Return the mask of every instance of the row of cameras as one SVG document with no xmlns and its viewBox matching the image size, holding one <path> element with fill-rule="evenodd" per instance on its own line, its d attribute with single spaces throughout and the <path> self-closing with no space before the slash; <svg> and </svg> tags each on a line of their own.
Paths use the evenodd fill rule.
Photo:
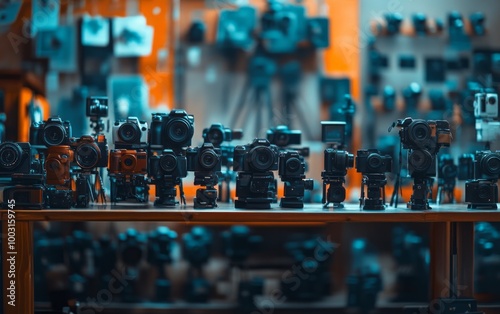
<svg viewBox="0 0 500 314">
<path fill-rule="evenodd" d="M 304 190 L 313 188 L 313 181 L 305 179 L 305 159 L 298 151 L 284 149 L 289 145 L 300 144 L 300 132 L 279 128 L 269 131 L 267 139 L 255 139 L 251 144 L 234 147 L 220 145 L 235 138 L 241 138 L 241 132 L 234 132 L 217 123 L 204 131 L 205 144 L 199 147 L 189 148 L 194 132 L 194 117 L 183 110 L 173 110 L 168 114 L 153 114 L 150 129 L 147 123 L 133 117 L 115 122 L 112 133 L 115 149 L 109 152 L 105 135 L 97 133 L 93 136 L 83 136 L 78 139 L 71 138 L 71 127 L 69 122 L 56 117 L 30 127 L 30 143 L 2 143 L 0 147 L 0 175 L 12 178 L 14 183 L 22 182 L 27 177 L 43 173 L 40 160 L 44 160 L 45 172 L 45 185 L 54 187 L 47 192 L 55 191 L 53 199 L 58 201 L 48 206 L 66 208 L 75 204 L 74 197 L 83 197 L 79 193 L 72 195 L 71 165 L 74 160 L 80 174 L 98 173 L 95 169 L 107 167 L 111 181 L 111 202 L 127 199 L 127 195 L 116 195 L 124 191 L 136 194 L 138 187 L 147 193 L 143 201 L 147 201 L 148 184 L 155 184 L 157 188 L 155 206 L 176 206 L 176 185 L 182 186 L 181 179 L 187 176 L 187 171 L 195 171 L 195 185 L 207 187 L 196 192 L 195 208 L 216 208 L 217 191 L 213 187 L 220 182 L 221 164 L 229 166 L 232 160 L 233 171 L 239 171 L 236 186 L 236 208 L 269 208 L 271 203 L 276 202 L 276 182 L 272 171 L 278 170 L 280 177 L 285 183 L 285 196 L 280 203 L 282 207 L 302 208 Z M 450 146 L 452 136 L 446 120 L 429 121 L 407 118 L 392 125 L 401 129 L 399 133 L 403 147 L 408 150 L 408 171 L 420 190 L 428 191 L 427 179 L 436 175 L 436 156 L 441 146 Z M 358 150 L 356 169 L 364 174 L 363 183 L 367 185 L 368 195 L 364 209 L 385 209 L 384 188 L 386 183 L 385 172 L 391 172 L 392 158 L 373 150 Z M 500 169 L 500 153 L 484 151 L 476 154 L 475 181 L 468 182 L 465 200 L 474 203 L 497 203 L 496 182 Z M 329 148 L 325 150 L 323 178 L 323 203 L 338 205 L 345 200 L 345 189 L 343 185 L 348 168 L 354 167 L 354 156 L 345 151 Z M 331 123 L 322 123 L 323 143 L 344 143 L 345 123 Z M 87 102 L 87 114 L 93 122 L 108 115 L 107 98 L 90 97 Z M 420 196 L 413 194 L 410 208 L 428 209 L 427 192 Z M 17 186 L 4 189 L 4 200 L 23 193 L 26 189 Z M 31 148 L 36 149 L 41 158 L 35 158 Z M 79 207 L 88 207 L 88 197 L 83 196 L 86 200 Z M 28 199 L 23 206 L 33 206 Z M 488 193 L 484 193 L 484 184 L 488 185 Z M 484 112 L 491 116 L 485 105 Z M 487 200 L 482 199 L 487 194 Z"/>
</svg>

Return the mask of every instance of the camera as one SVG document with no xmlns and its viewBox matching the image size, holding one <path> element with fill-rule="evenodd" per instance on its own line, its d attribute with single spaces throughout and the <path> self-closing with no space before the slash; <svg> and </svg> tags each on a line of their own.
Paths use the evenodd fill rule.
<svg viewBox="0 0 500 314">
<path fill-rule="evenodd" d="M 234 164 L 233 168 L 235 171 L 252 172 L 267 172 L 269 171 L 278 170 L 278 161 L 279 155 L 278 148 L 265 139 L 256 139 L 249 145 L 240 145 L 235 147 L 234 154 Z"/>
<path fill-rule="evenodd" d="M 133 174 L 147 174 L 147 153 L 144 151 L 121 149 L 110 150 L 109 166 L 108 170 L 110 175 L 119 175 L 124 174 L 128 175 Z"/>
<path fill-rule="evenodd" d="M 412 150 L 408 152 L 408 172 L 411 177 L 420 176 L 426 176 L 431 177 L 436 175 L 436 156 L 427 150 L 423 149 L 415 149 L 417 150 Z"/>
<path fill-rule="evenodd" d="M 480 151 L 476 152 L 475 159 L 475 179 L 495 180 L 495 181 L 499 179 L 500 175 L 500 151 L 493 152 L 489 151 Z"/>
<path fill-rule="evenodd" d="M 12 175 L 14 173 L 26 174 L 30 174 L 32 167 L 32 156 L 31 147 L 30 143 L 26 143 L 20 142 L 17 143 L 13 142 L 5 142 L 0 144 L 0 176 L 3 177 Z"/>
<path fill-rule="evenodd" d="M 71 125 L 69 121 L 63 121 L 59 116 L 55 116 L 50 118 L 44 122 L 33 123 L 30 128 L 30 141 L 31 145 L 41 145 L 49 147 L 59 145 L 68 145 L 70 141 L 70 137 L 72 136 L 72 132 Z"/>
<path fill-rule="evenodd" d="M 65 145 L 60 145 L 58 146 L 52 146 L 48 148 L 47 154 L 45 162 L 46 178 L 46 184 L 51 185 L 58 185 L 68 187 L 70 187 L 71 181 L 71 176 L 70 169 L 71 163 L 74 159 L 74 153 L 69 146 Z"/>
<path fill-rule="evenodd" d="M 73 190 L 66 188 L 62 189 L 53 187 L 47 187 L 45 191 L 46 197 L 46 202 L 48 207 L 54 209 L 69 209 L 74 203 L 74 197 Z"/>
<path fill-rule="evenodd" d="M 424 149 L 429 151 L 433 154 L 438 153 L 437 152 L 441 146 L 447 147 L 450 146 L 452 138 L 450 129 L 449 122 L 445 120 L 431 120 L 427 121 L 420 119 L 413 119 L 408 117 L 402 120 L 398 120 L 392 125 L 401 128 L 399 133 L 404 149 Z"/>
<path fill-rule="evenodd" d="M 474 155 L 472 154 L 463 154 L 459 157 L 458 161 L 457 174 L 458 180 L 470 180 L 474 179 Z"/>
<path fill-rule="evenodd" d="M 119 120 L 114 123 L 112 131 L 113 141 L 116 149 L 123 149 L 142 148 L 146 146 L 148 142 L 148 125 L 146 121 L 141 121 L 136 117 L 129 117 L 124 120 Z"/>
<path fill-rule="evenodd" d="M 201 147 L 189 148 L 186 153 L 187 163 L 187 171 L 206 172 L 216 172 L 221 171 L 221 152 L 220 148 L 216 148 L 210 143 L 204 143 Z"/>
<path fill-rule="evenodd" d="M 333 176 L 345 176 L 347 173 L 347 169 L 354 167 L 354 156 L 346 151 L 336 150 L 331 148 L 327 148 L 324 152 L 324 173 Z"/>
<path fill-rule="evenodd" d="M 150 177 L 155 180 L 160 180 L 165 177 L 172 178 L 174 181 L 178 178 L 183 178 L 187 176 L 187 164 L 186 157 L 179 155 L 175 154 L 174 150 L 169 149 L 165 149 L 159 154 L 154 154 L 150 156 L 149 163 L 149 170 L 148 172 Z"/>
<path fill-rule="evenodd" d="M 377 149 L 370 149 L 364 150 L 358 150 L 356 158 L 356 168 L 358 172 L 363 173 L 376 174 L 380 174 L 392 171 L 392 158 L 389 156 L 382 156 Z"/>
<path fill-rule="evenodd" d="M 498 120 L 500 117 L 498 98 L 498 95 L 495 93 L 476 93 L 474 99 L 474 116 L 477 118 Z"/>
<path fill-rule="evenodd" d="M 103 117 L 108 117 L 108 109 L 109 111 L 108 102 L 108 98 L 106 97 L 97 97 L 93 96 L 95 97 L 88 97 L 86 100 L 86 116 L 92 118 L 97 119 Z"/>
<path fill-rule="evenodd" d="M 85 170 L 89 170 L 100 167 L 108 167 L 108 148 L 106 140 L 103 135 L 98 136 L 97 141 L 91 136 L 85 135 L 78 139 L 74 139 L 70 145 L 74 151 L 75 159 L 76 164 L 81 168 Z"/>
<path fill-rule="evenodd" d="M 330 121 L 321 121 L 322 135 L 322 143 L 333 143 L 339 145 L 341 148 L 345 144 L 346 128 L 346 122 Z"/>
<path fill-rule="evenodd" d="M 439 160 L 438 173 L 438 179 L 440 180 L 449 181 L 453 181 L 457 178 L 458 172 L 458 168 L 453 159 L 451 156 L 446 154 L 447 155 L 442 155 Z"/>
<path fill-rule="evenodd" d="M 270 143 L 275 145 L 279 147 L 284 147 L 292 145 L 301 145 L 301 130 L 290 130 L 286 125 L 281 125 L 267 131 L 267 139 Z"/>
<path fill-rule="evenodd" d="M 465 202 L 470 203 L 467 208 L 474 209 L 497 209 L 498 195 L 498 187 L 496 183 L 491 181 L 485 180 L 472 180 L 466 182 L 465 191 Z"/>
<path fill-rule="evenodd" d="M 295 151 L 287 151 L 280 154 L 278 173 L 284 183 L 284 197 L 281 199 L 280 206 L 287 208 L 303 208 L 303 199 L 305 190 L 312 190 L 314 187 L 314 181 L 310 179 L 305 179 L 305 163 L 299 153 Z"/>
<path fill-rule="evenodd" d="M 35 185 L 31 186 L 18 186 L 6 187 L 3 192 L 3 200 L 15 200 L 16 207 L 26 209 L 43 209 L 45 204 L 44 197 L 44 189 L 42 185 Z M 9 205 L 7 201 L 3 201 L 2 207 L 5 209 L 9 208 Z"/>
<path fill-rule="evenodd" d="M 204 143 L 212 143 L 214 147 L 220 147 L 223 142 L 229 142 L 233 140 L 241 139 L 243 135 L 243 131 L 239 129 L 237 130 L 232 130 L 223 126 L 221 123 L 211 124 L 210 128 L 204 128 L 203 133 Z"/>
<path fill-rule="evenodd" d="M 152 114 L 152 118 L 150 134 L 150 146 L 160 146 L 166 149 L 172 149 L 176 151 L 184 147 L 190 146 L 194 132 L 194 115 L 188 115 L 185 110 L 174 109 L 168 114 L 158 113 Z"/>
</svg>

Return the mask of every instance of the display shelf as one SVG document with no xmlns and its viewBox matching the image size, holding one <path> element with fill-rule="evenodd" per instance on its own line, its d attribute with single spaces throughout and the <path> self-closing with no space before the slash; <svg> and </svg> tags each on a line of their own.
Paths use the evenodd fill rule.
<svg viewBox="0 0 500 314">
<path fill-rule="evenodd" d="M 500 210 L 468 210 L 465 204 L 434 205 L 432 210 L 422 211 L 416 211 L 404 208 L 391 208 L 381 211 L 360 210 L 358 205 L 352 204 L 347 204 L 344 209 L 323 209 L 320 204 L 307 204 L 304 209 L 296 210 L 284 210 L 277 207 L 269 210 L 253 210 L 235 209 L 227 204 L 221 204 L 219 208 L 207 210 L 196 210 L 189 206 L 172 209 L 158 209 L 151 206 L 133 205 L 95 206 L 89 209 L 53 210 L 16 210 L 16 221 L 151 221 L 210 224 L 217 223 L 235 223 L 256 224 L 260 223 L 285 224 L 317 224 L 347 222 L 420 222 L 424 223 L 435 222 L 459 222 L 500 221 Z M 7 211 L 2 209 L 1 215 L 3 221 Z"/>
</svg>

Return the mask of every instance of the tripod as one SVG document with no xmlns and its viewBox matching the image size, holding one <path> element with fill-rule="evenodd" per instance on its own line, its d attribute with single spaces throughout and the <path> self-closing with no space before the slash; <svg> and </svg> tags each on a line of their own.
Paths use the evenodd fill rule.
<svg viewBox="0 0 500 314">
<path fill-rule="evenodd" d="M 446 180 L 446 179 L 438 181 L 437 202 L 437 204 L 440 204 L 444 203 L 443 198 L 443 193 L 444 195 L 448 201 L 448 203 L 455 203 L 454 192 L 455 187 L 456 183 L 454 178 L 451 180 Z"/>
<path fill-rule="evenodd" d="M 75 208 L 84 208 L 88 207 L 90 201 L 95 202 L 100 200 L 104 204 L 106 204 L 106 199 L 102 181 L 99 170 L 77 170 L 76 187 L 76 195 Z M 90 175 L 95 175 L 94 185 L 92 187 Z"/>
<path fill-rule="evenodd" d="M 384 210 L 386 206 L 385 205 L 385 187 L 387 180 L 385 174 L 364 174 L 363 176 L 361 188 L 360 205 L 365 210 Z M 367 198 L 365 198 L 365 185 L 367 189 Z"/>
<path fill-rule="evenodd" d="M 256 56 L 250 62 L 247 80 L 238 100 L 236 107 L 237 109 L 234 114 L 232 120 L 235 126 L 239 122 L 239 118 L 244 114 L 244 108 L 245 104 L 248 104 L 252 111 L 256 113 L 256 119 L 255 132 L 258 134 L 262 128 L 261 123 L 261 113 L 264 108 L 267 108 L 268 114 L 268 126 L 273 126 L 273 110 L 272 97 L 270 87 L 271 83 L 271 79 L 276 70 L 276 66 L 273 60 L 264 57 Z M 250 93 L 253 93 L 251 103 L 246 103 Z"/>
<path fill-rule="evenodd" d="M 429 181 L 433 179 L 428 177 L 423 177 L 417 176 L 419 177 L 414 177 L 413 192 L 410 201 L 407 205 L 407 208 L 414 210 L 426 210 L 433 209 L 429 205 L 429 196 L 431 192 L 429 185 Z"/>
<path fill-rule="evenodd" d="M 345 199 L 346 191 L 343 185 L 345 182 L 345 177 L 335 176 L 329 176 L 322 173 L 323 181 L 323 199 L 322 197 L 323 208 L 328 208 L 329 204 L 332 203 L 334 208 L 344 208 L 344 205 L 342 203 Z"/>
<path fill-rule="evenodd" d="M 176 199 L 177 191 L 175 186 L 179 185 L 181 204 L 186 205 L 186 201 L 183 189 L 182 179 L 176 178 L 164 178 L 155 182 L 156 190 L 156 199 L 154 203 L 154 207 L 174 207 L 180 203 Z"/>
</svg>

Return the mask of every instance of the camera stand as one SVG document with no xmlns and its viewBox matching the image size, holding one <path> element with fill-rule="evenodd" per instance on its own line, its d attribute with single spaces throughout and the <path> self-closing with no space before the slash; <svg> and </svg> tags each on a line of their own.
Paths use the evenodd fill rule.
<svg viewBox="0 0 500 314">
<path fill-rule="evenodd" d="M 469 203 L 467 208 L 469 209 L 490 210 L 494 210 L 498 209 L 497 205 L 498 201 L 498 186 L 496 180 L 483 180 L 471 180 L 466 182 L 465 201 Z M 483 202 L 475 202 L 479 198 L 489 198 Z"/>
<path fill-rule="evenodd" d="M 303 198 L 305 190 L 313 190 L 313 180 L 311 179 L 288 180 L 281 178 L 284 182 L 284 196 L 280 202 L 280 207 L 287 208 L 304 208 L 304 203 Z"/>
<path fill-rule="evenodd" d="M 101 200 L 104 205 L 106 202 L 105 193 L 99 171 L 95 170 L 90 171 L 79 171 L 76 180 L 76 191 L 75 208 L 87 208 L 90 201 L 94 201 L 93 202 Z M 90 175 L 95 175 L 94 185 L 92 187 Z M 96 188 L 98 189 L 96 192 Z"/>
<path fill-rule="evenodd" d="M 194 184 L 202 186 L 206 188 L 197 189 L 196 193 L 196 197 L 194 199 L 194 208 L 202 209 L 211 208 L 217 208 L 217 199 L 218 193 L 214 186 L 218 184 L 219 177 L 216 173 L 212 172 L 195 172 Z"/>
<path fill-rule="evenodd" d="M 110 198 L 112 203 L 115 203 L 119 201 L 125 201 L 131 199 L 133 199 L 141 203 L 147 203 L 149 198 L 149 188 L 146 177 L 143 175 L 110 175 Z"/>
<path fill-rule="evenodd" d="M 426 210 L 433 209 L 429 205 L 428 199 L 431 191 L 429 185 L 430 178 L 426 177 L 414 177 L 413 192 L 410 201 L 407 205 L 407 208 L 414 210 Z"/>
<path fill-rule="evenodd" d="M 271 203 L 276 202 L 276 181 L 272 172 L 268 172 L 260 174 L 256 174 L 243 172 L 239 172 L 236 184 L 236 195 L 238 198 L 235 202 L 235 208 L 247 209 L 271 209 Z"/>
<path fill-rule="evenodd" d="M 360 206 L 365 210 L 383 210 L 386 208 L 385 201 L 385 187 L 387 180 L 385 174 L 363 174 L 362 184 L 361 187 Z M 367 196 L 365 199 L 365 185 L 367 189 Z"/>
<path fill-rule="evenodd" d="M 156 190 L 156 199 L 154 202 L 154 207 L 174 207 L 180 203 L 176 200 L 177 192 L 176 185 L 179 185 L 181 201 L 185 206 L 186 202 L 184 195 L 182 180 L 180 180 L 177 182 L 174 180 L 167 180 L 163 179 L 155 182 Z"/>
<path fill-rule="evenodd" d="M 323 179 L 323 199 L 322 197 L 323 208 L 328 208 L 329 204 L 333 202 L 333 208 L 344 208 L 344 205 L 342 203 L 345 199 L 346 191 L 343 185 L 345 182 L 345 177 L 332 177 L 324 176 Z"/>
</svg>

